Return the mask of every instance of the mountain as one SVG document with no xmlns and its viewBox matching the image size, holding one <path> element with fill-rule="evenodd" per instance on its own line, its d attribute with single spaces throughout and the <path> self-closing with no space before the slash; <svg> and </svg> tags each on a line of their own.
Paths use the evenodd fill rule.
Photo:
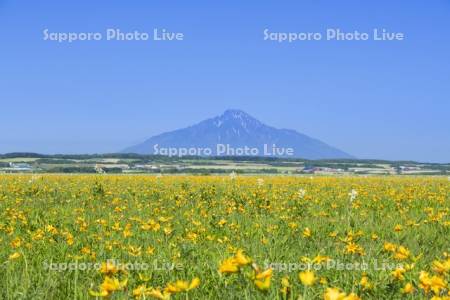
<svg viewBox="0 0 450 300">
<path fill-rule="evenodd" d="M 187 155 L 198 155 L 202 156 L 217 155 L 221 156 L 234 155 L 248 155 L 290 157 L 310 159 L 354 158 L 352 156 L 319 140 L 309 137 L 294 130 L 284 129 L 278 129 L 264 124 L 241 110 L 227 110 L 221 115 L 201 122 L 192 126 L 154 136 L 140 144 L 127 148 L 121 152 L 127 153 L 148 154 L 159 154 L 172 156 Z"/>
</svg>

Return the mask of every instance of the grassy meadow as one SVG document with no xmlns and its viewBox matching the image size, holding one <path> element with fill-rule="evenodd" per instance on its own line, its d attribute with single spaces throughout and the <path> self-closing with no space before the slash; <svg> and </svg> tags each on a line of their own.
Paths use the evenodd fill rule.
<svg viewBox="0 0 450 300">
<path fill-rule="evenodd" d="M 450 180 L 446 177 L 279 177 L 203 176 L 77 175 L 0 175 L 0 299 L 311 299 L 448 299 L 450 275 Z"/>
</svg>

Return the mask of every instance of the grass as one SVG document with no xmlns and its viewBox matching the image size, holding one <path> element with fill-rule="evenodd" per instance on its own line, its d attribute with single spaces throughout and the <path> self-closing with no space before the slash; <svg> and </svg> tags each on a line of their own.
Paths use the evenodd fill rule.
<svg viewBox="0 0 450 300">
<path fill-rule="evenodd" d="M 162 296 L 170 296 L 175 299 L 296 299 L 322 299 L 329 288 L 336 288 L 348 296 L 352 293 L 364 299 L 404 299 L 430 298 L 435 294 L 447 294 L 449 277 L 445 262 L 449 263 L 449 226 L 450 182 L 447 178 L 415 177 L 344 178 L 322 177 L 237 177 L 129 176 L 77 175 L 9 175 L 0 177 L 0 259 L 0 299 L 95 299 L 92 293 L 104 291 L 111 300 L 133 298 L 148 299 L 157 296 L 158 286 Z M 310 282 L 299 280 L 299 273 L 309 268 L 315 278 Z M 134 263 L 134 268 L 117 271 L 117 263 Z M 236 254 L 240 248 L 241 254 L 252 263 L 237 263 Z M 97 267 L 113 258 L 116 266 L 103 265 L 103 273 Z M 225 272 L 227 259 L 237 270 Z M 401 293 L 407 283 L 412 283 L 411 293 Z M 116 282 L 108 285 L 105 278 L 116 278 Z M 444 264 L 443 268 L 437 267 L 436 260 Z M 368 268 L 356 268 L 358 263 Z M 194 278 L 201 280 L 197 286 Z M 191 283 L 192 290 L 185 291 Z"/>
</svg>

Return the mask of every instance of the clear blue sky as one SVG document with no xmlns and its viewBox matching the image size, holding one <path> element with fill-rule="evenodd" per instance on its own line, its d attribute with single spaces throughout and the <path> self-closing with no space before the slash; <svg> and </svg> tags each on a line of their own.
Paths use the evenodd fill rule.
<svg viewBox="0 0 450 300">
<path fill-rule="evenodd" d="M 186 126 L 219 114 L 228 108 L 239 108 L 274 127 L 294 129 L 326 142 L 360 158 L 409 159 L 424 161 L 450 162 L 450 2 L 446 0 L 428 1 L 274 1 L 70 1 L 44 1 L 0 0 L 0 152 L 29 151 L 48 153 L 85 153 L 118 151 L 156 134 Z M 375 27 L 405 33 L 405 41 L 387 42 L 366 41 L 360 42 L 313 41 L 287 44 L 263 41 L 265 28 L 280 32 L 324 31 L 328 28 L 340 28 L 346 31 L 370 31 Z M 122 42 L 100 41 L 65 43 L 44 41 L 42 31 L 47 28 L 53 32 L 103 32 L 107 27 L 151 32 L 155 27 L 184 33 L 185 39 L 179 42 Z"/>
</svg>

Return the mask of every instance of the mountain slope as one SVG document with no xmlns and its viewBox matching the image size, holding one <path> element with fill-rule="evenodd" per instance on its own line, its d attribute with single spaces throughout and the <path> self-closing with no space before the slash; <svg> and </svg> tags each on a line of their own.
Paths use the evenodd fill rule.
<svg viewBox="0 0 450 300">
<path fill-rule="evenodd" d="M 166 148 L 208 148 L 212 150 L 212 155 L 234 155 L 229 151 L 225 154 L 222 152 L 218 153 L 218 144 L 221 150 L 227 145 L 234 150 L 245 147 L 258 149 L 258 155 L 263 155 L 269 153 L 264 151 L 264 145 L 270 150 L 274 144 L 279 148 L 293 148 L 293 155 L 280 154 L 276 155 L 272 151 L 269 151 L 271 155 L 278 156 L 286 156 L 299 157 L 309 159 L 352 158 L 352 156 L 340 150 L 326 144 L 318 140 L 292 130 L 284 129 L 277 129 L 264 124 L 242 111 L 238 110 L 227 110 L 220 116 L 203 121 L 195 125 L 185 128 L 161 134 L 153 137 L 140 144 L 128 148 L 121 152 L 127 153 L 150 154 L 158 154 L 155 147 L 160 150 Z M 202 155 L 202 152 L 196 151 L 197 154 Z"/>
</svg>

